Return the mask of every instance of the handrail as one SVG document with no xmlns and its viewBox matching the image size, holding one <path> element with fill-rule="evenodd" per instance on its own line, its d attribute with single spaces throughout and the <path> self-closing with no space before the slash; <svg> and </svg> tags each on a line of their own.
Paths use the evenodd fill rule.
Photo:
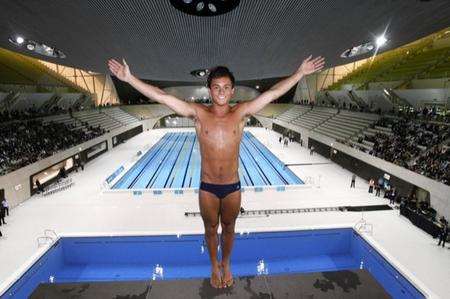
<svg viewBox="0 0 450 299">
<path fill-rule="evenodd" d="M 357 231 L 361 233 L 366 233 L 372 235 L 373 233 L 373 226 L 372 224 L 367 222 L 363 217 L 359 220 L 359 221 L 355 223 L 354 228 Z"/>
<path fill-rule="evenodd" d="M 54 241 L 51 237 L 43 236 L 39 236 L 41 237 L 37 237 L 38 248 L 39 247 L 40 247 L 47 244 L 52 243 Z M 43 243 L 42 241 L 43 239 Z"/>
<path fill-rule="evenodd" d="M 36 238 L 38 245 L 38 247 L 40 247 L 47 244 L 51 244 L 57 240 L 58 238 L 58 236 L 54 230 L 50 229 L 45 229 L 44 231 L 44 235 Z"/>
<path fill-rule="evenodd" d="M 54 239 L 57 239 L 58 237 L 55 231 L 51 229 L 45 229 L 44 232 L 44 236 L 46 237 L 50 237 L 50 238 L 54 237 Z"/>
</svg>

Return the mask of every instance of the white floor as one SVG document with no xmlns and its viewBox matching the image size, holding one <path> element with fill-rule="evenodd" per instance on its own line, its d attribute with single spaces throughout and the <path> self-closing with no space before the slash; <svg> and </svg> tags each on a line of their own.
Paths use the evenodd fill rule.
<svg viewBox="0 0 450 299">
<path fill-rule="evenodd" d="M 34 196 L 20 206 L 13 209 L 6 219 L 8 225 L 0 227 L 4 237 L 0 239 L 0 294 L 15 276 L 19 272 L 43 249 L 38 247 L 37 238 L 43 235 L 45 229 L 50 229 L 59 234 L 124 234 L 137 233 L 141 234 L 176 233 L 204 233 L 200 217 L 184 217 L 184 211 L 198 211 L 197 199 L 195 194 L 153 196 L 149 193 L 133 199 L 102 192 L 102 182 L 120 165 L 136 160 L 136 152 L 155 143 L 167 130 L 162 129 L 145 132 L 139 135 L 87 164 L 84 172 L 70 174 L 76 184 L 71 189 L 48 197 Z M 450 293 L 450 251 L 448 246 L 444 249 L 436 245 L 437 241 L 413 225 L 405 218 L 399 215 L 398 210 L 360 213 L 352 212 L 316 212 L 297 214 L 272 215 L 264 218 L 239 218 L 237 224 L 237 232 L 273 230 L 320 227 L 353 226 L 362 216 L 373 225 L 373 233 L 365 236 L 400 270 L 433 298 L 448 298 Z M 282 192 L 270 191 L 258 192 L 248 191 L 243 193 L 242 205 L 246 209 L 324 207 L 350 205 L 388 204 L 388 201 L 367 193 L 368 185 L 366 181 L 358 178 L 356 182 L 356 189 L 349 189 L 351 173 L 317 154 L 310 156 L 308 150 L 295 143 L 283 148 L 278 142 L 279 134 L 263 129 L 250 129 L 262 142 L 284 162 L 288 164 L 307 164 L 290 168 L 309 185 L 299 190 Z"/>
</svg>

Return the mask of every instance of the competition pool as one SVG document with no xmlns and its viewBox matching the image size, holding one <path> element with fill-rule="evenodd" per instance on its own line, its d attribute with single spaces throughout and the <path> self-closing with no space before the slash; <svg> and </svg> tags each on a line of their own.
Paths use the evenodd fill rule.
<svg viewBox="0 0 450 299">
<path fill-rule="evenodd" d="M 127 170 L 122 166 L 106 179 L 107 183 L 111 183 L 111 189 L 176 189 L 191 188 L 198 189 L 200 184 L 200 158 L 199 145 L 195 132 L 167 133 Z M 242 187 L 253 186 L 257 187 L 266 186 L 304 185 L 303 181 L 299 178 L 265 146 L 253 135 L 245 130 L 240 146 L 239 161 L 239 175 Z"/>
<path fill-rule="evenodd" d="M 210 271 L 208 253 L 203 240 L 203 235 L 160 235 L 156 236 L 72 237 L 61 237 L 26 270 L 0 298 L 28 298 L 41 283 L 105 282 L 148 281 L 163 280 L 170 281 L 209 277 Z M 426 298 L 423 294 L 359 234 L 352 228 L 340 228 L 338 229 L 324 229 L 247 233 L 237 233 L 232 256 L 232 267 L 234 276 L 261 276 L 346 270 L 366 270 L 392 298 Z"/>
</svg>

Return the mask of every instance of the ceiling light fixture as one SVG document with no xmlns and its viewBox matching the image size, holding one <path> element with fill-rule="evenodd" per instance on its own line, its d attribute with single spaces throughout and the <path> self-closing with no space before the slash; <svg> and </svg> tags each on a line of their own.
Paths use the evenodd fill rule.
<svg viewBox="0 0 450 299">
<path fill-rule="evenodd" d="M 191 15 L 206 17 L 215 16 L 227 13 L 236 8 L 239 4 L 241 0 L 169 0 L 173 7 L 182 12 Z"/>
<path fill-rule="evenodd" d="M 351 58 L 371 52 L 375 47 L 372 42 L 369 42 L 365 43 L 355 46 L 344 51 L 341 55 L 342 58 Z"/>
<path fill-rule="evenodd" d="M 218 10 L 217 9 L 214 4 L 210 3 L 208 5 L 209 10 L 213 13 L 214 13 Z"/>
<path fill-rule="evenodd" d="M 34 52 L 33 54 L 37 54 L 49 57 L 58 58 L 66 58 L 66 55 L 60 50 L 59 50 L 52 46 L 29 39 L 27 39 L 21 36 L 14 36 L 16 37 L 11 37 L 8 39 L 10 43 L 21 49 L 24 48 L 29 51 Z M 25 45 L 25 47 L 22 46 Z"/>
<path fill-rule="evenodd" d="M 388 40 L 384 34 L 381 35 L 377 37 L 376 37 L 374 41 L 372 42 L 368 42 L 355 46 L 344 51 L 341 55 L 342 58 L 351 58 L 365 54 L 366 54 L 375 50 L 375 54 L 373 55 L 376 55 L 378 51 L 381 47 L 385 46 L 388 41 Z"/>
<path fill-rule="evenodd" d="M 199 13 L 202 9 L 203 11 L 204 5 L 204 3 L 202 2 L 198 2 L 196 6 L 196 9 Z"/>
<path fill-rule="evenodd" d="M 194 70 L 190 72 L 191 75 L 197 78 L 202 78 L 206 77 L 209 73 L 209 70 L 207 69 L 197 69 L 199 70 Z"/>
<path fill-rule="evenodd" d="M 377 37 L 375 42 L 377 47 L 379 48 L 385 45 L 387 41 L 386 37 L 384 35 L 380 35 L 382 36 Z"/>
<path fill-rule="evenodd" d="M 26 46 L 27 49 L 31 51 L 33 51 L 35 49 L 35 45 L 32 43 L 28 43 Z"/>
</svg>

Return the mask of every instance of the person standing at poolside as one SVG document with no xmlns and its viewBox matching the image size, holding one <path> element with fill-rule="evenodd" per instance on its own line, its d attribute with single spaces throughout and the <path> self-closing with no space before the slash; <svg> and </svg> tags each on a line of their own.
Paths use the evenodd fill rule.
<svg viewBox="0 0 450 299">
<path fill-rule="evenodd" d="M 229 103 L 234 94 L 234 88 L 235 80 L 233 74 L 225 67 L 219 66 L 211 70 L 207 82 L 212 102 L 210 106 L 181 100 L 152 85 L 143 82 L 131 74 L 130 69 L 125 60 L 121 63 L 113 59 L 108 60 L 109 69 L 119 79 L 126 82 L 147 97 L 167 106 L 173 110 L 179 115 L 193 119 L 200 147 L 201 161 L 201 181 L 199 193 L 199 204 L 205 230 L 205 237 L 211 263 L 211 285 L 216 288 L 228 287 L 233 284 L 233 277 L 231 272 L 230 261 L 234 238 L 236 219 L 240 211 L 241 197 L 238 169 L 239 146 L 242 136 L 246 118 L 256 113 L 268 104 L 284 94 L 306 75 L 313 73 L 322 69 L 325 63 L 322 57 L 313 58 L 310 55 L 292 75 L 282 80 L 252 100 L 239 103 L 232 107 Z M 217 256 L 218 244 L 218 237 L 217 232 L 220 222 L 222 230 L 221 242 L 222 256 L 220 263 Z"/>
</svg>

